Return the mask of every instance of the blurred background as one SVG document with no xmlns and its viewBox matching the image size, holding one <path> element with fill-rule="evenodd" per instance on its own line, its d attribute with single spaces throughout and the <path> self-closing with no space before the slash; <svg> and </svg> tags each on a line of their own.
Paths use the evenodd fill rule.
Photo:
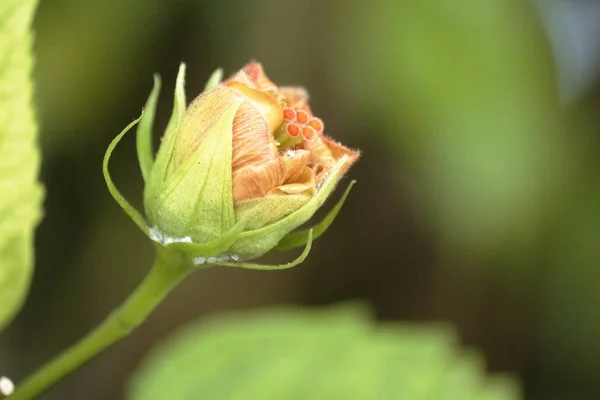
<svg viewBox="0 0 600 400">
<path fill-rule="evenodd" d="M 600 399 L 600 140 L 600 2 L 592 0 L 453 0 L 376 0 L 367 2 L 267 0 L 245 1 L 152 0 L 106 1 L 42 0 L 35 20 L 36 94 L 43 154 L 42 178 L 46 186 L 45 218 L 37 232 L 36 271 L 29 297 L 20 315 L 2 335 L 0 371 L 17 381 L 91 329 L 125 298 L 147 271 L 154 255 L 151 245 L 108 195 L 101 173 L 101 160 L 108 143 L 125 125 L 137 117 L 151 89 L 153 72 L 164 77 L 155 133 L 157 142 L 170 114 L 175 74 L 181 61 L 188 63 L 187 97 L 196 97 L 214 68 L 223 67 L 228 75 L 255 58 L 263 63 L 269 76 L 278 84 L 301 84 L 311 92 L 313 109 L 326 123 L 326 133 L 364 153 L 349 175 L 359 181 L 335 224 L 317 243 L 303 266 L 277 273 L 215 268 L 195 275 L 174 292 L 141 329 L 62 382 L 44 399 L 121 399 L 130 374 L 151 347 L 175 328 L 209 313 L 277 304 L 325 305 L 348 299 L 362 299 L 372 304 L 380 320 L 449 321 L 456 326 L 464 343 L 482 350 L 491 371 L 515 373 L 522 382 L 526 399 Z M 132 134 L 113 155 L 113 178 L 127 197 L 140 207 L 142 186 Z M 264 258 L 271 262 L 287 259 L 287 254 Z"/>
</svg>

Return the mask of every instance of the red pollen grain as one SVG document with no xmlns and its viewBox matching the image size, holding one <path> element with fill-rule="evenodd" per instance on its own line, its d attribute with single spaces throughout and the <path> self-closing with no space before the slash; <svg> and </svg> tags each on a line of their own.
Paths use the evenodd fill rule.
<svg viewBox="0 0 600 400">
<path fill-rule="evenodd" d="M 296 113 L 293 109 L 289 108 L 285 108 L 283 111 L 283 118 L 286 120 L 290 121 L 294 121 L 296 118 Z"/>
<path fill-rule="evenodd" d="M 315 130 L 311 127 L 309 126 L 303 126 L 302 129 L 302 135 L 305 140 L 309 142 L 313 140 L 316 134 Z"/>
<path fill-rule="evenodd" d="M 300 133 L 300 129 L 298 125 L 294 123 L 289 123 L 288 125 L 287 123 L 286 130 L 287 134 L 292 137 L 297 137 Z"/>
<path fill-rule="evenodd" d="M 309 119 L 309 114 L 302 110 L 298 110 L 296 113 L 296 121 L 301 124 L 305 124 L 307 123 Z"/>
<path fill-rule="evenodd" d="M 321 119 L 314 117 L 309 121 L 309 125 L 313 128 L 318 132 L 322 132 L 324 128 L 324 125 Z"/>
</svg>

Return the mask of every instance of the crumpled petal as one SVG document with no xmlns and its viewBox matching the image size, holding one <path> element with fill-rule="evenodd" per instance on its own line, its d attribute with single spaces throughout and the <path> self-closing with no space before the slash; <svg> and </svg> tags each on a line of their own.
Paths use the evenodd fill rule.
<svg viewBox="0 0 600 400">
<path fill-rule="evenodd" d="M 248 80 L 257 88 L 262 91 L 269 93 L 275 97 L 276 97 L 278 92 L 278 88 L 276 84 L 269 79 L 264 70 L 261 64 L 257 62 L 251 62 L 244 67 L 241 72 L 245 74 Z"/>
<path fill-rule="evenodd" d="M 243 102 L 239 108 L 234 119 L 232 136 L 233 146 L 232 171 L 233 173 L 249 165 L 260 165 L 276 159 L 278 155 L 277 147 L 275 143 L 274 139 L 269 130 L 267 122 L 256 107 L 249 102 Z"/>
<path fill-rule="evenodd" d="M 276 187 L 267 192 L 265 196 L 274 195 L 297 194 L 314 194 L 316 185 L 315 182 L 315 176 L 313 170 L 308 167 L 303 167 L 294 179 L 288 179 L 289 183 L 284 184 Z"/>
<path fill-rule="evenodd" d="M 312 169 L 308 168 L 307 165 L 310 155 L 309 151 L 301 150 L 287 152 L 283 155 L 266 163 L 259 165 L 251 165 L 236 171 L 233 176 L 233 197 L 235 201 L 238 201 L 267 196 L 267 194 L 278 194 L 291 193 L 296 194 L 305 193 L 310 194 L 314 193 L 315 184 Z"/>
<path fill-rule="evenodd" d="M 320 135 L 318 139 L 325 143 L 334 159 L 337 160 L 341 160 L 343 156 L 347 156 L 344 162 L 340 171 L 340 176 L 342 176 L 346 173 L 350 166 L 356 162 L 360 155 L 360 152 L 350 149 L 338 142 L 324 135 Z"/>
<path fill-rule="evenodd" d="M 331 169 L 338 160 L 342 159 L 343 156 L 347 156 L 345 159 L 340 171 L 340 177 L 344 175 L 352 164 L 358 159 L 360 153 L 350 149 L 322 134 L 318 134 L 312 142 L 302 142 L 302 148 L 310 152 L 310 156 L 309 165 L 313 168 L 316 175 L 316 181 L 317 185 L 325 178 Z"/>
<path fill-rule="evenodd" d="M 309 98 L 308 92 L 304 88 L 298 87 L 282 86 L 284 87 L 279 87 L 279 93 L 282 97 L 282 101 L 289 107 L 296 109 L 300 109 L 304 110 L 308 112 L 312 115 L 308 102 Z"/>
<path fill-rule="evenodd" d="M 281 125 L 283 120 L 281 103 L 278 97 L 278 89 L 276 85 L 268 79 L 260 63 L 253 62 L 246 66 L 240 71 L 227 80 L 223 82 L 223 85 L 230 87 L 246 97 L 248 101 L 252 102 L 263 115 L 267 121 L 271 132 Z"/>
<path fill-rule="evenodd" d="M 226 86 L 234 90 L 243 96 L 257 108 L 267 121 L 269 128 L 271 132 L 280 126 L 283 121 L 283 115 L 282 108 L 278 100 L 270 94 L 240 81 L 234 80 L 226 84 Z"/>
</svg>

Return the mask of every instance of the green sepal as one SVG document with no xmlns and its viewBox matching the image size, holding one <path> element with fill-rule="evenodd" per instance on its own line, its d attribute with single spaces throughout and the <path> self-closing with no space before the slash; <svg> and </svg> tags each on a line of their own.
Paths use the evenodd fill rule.
<svg viewBox="0 0 600 400">
<path fill-rule="evenodd" d="M 294 260 L 288 263 L 277 265 L 269 265 L 252 263 L 238 262 L 215 262 L 214 265 L 230 267 L 235 267 L 248 269 L 269 271 L 274 270 L 281 270 L 291 268 L 303 262 L 307 257 L 310 252 L 312 245 L 313 238 L 313 234 L 312 230 L 309 230 L 305 247 L 302 253 Z"/>
<path fill-rule="evenodd" d="M 159 76 L 155 74 L 153 88 L 144 107 L 144 112 L 138 126 L 137 133 L 136 143 L 138 159 L 144 182 L 148 180 L 154 160 L 152 145 L 153 130 L 157 101 L 160 91 L 161 81 Z"/>
<path fill-rule="evenodd" d="M 176 238 L 189 236 L 194 243 L 204 243 L 216 240 L 235 225 L 236 221 L 233 207 L 231 167 L 232 153 L 232 124 L 241 100 L 235 99 L 216 112 L 211 106 L 212 96 L 218 96 L 222 93 L 213 91 L 204 96 L 200 96 L 190 106 L 182 122 L 177 136 L 172 163 L 176 164 L 163 180 L 151 191 L 147 191 L 145 197 L 145 206 L 148 218 L 152 225 L 160 229 L 165 235 Z M 195 141 L 199 142 L 193 153 L 185 157 L 181 157 L 182 163 L 177 165 L 177 150 L 184 151 L 194 145 L 187 143 Z M 196 138 L 196 132 L 202 132 L 201 140 Z M 161 178 L 155 176 L 153 171 L 151 181 Z"/>
<path fill-rule="evenodd" d="M 281 240 L 293 230 L 307 222 L 327 199 L 335 187 L 341 171 L 347 161 L 347 156 L 343 155 L 339 160 L 315 194 L 303 207 L 276 222 L 258 229 L 243 232 L 231 249 L 232 253 L 243 255 L 247 259 L 257 258 L 277 246 Z"/>
<path fill-rule="evenodd" d="M 181 252 L 192 258 L 199 257 L 214 257 L 225 254 L 227 251 L 246 227 L 248 220 L 244 219 L 239 221 L 229 230 L 224 233 L 217 239 L 210 242 L 200 243 L 176 242 L 162 245 L 167 249 Z"/>
<path fill-rule="evenodd" d="M 211 75 L 207 82 L 205 86 L 204 91 L 205 92 L 212 89 L 216 87 L 221 83 L 223 75 L 223 69 L 219 68 L 217 68 Z"/>
<path fill-rule="evenodd" d="M 162 183 L 167 174 L 170 162 L 177 137 L 178 130 L 186 108 L 186 102 L 184 85 L 185 83 L 185 64 L 182 63 L 179 68 L 174 95 L 173 110 L 155 160 L 150 173 L 153 179 L 148 179 L 145 184 L 144 191 L 144 204 L 147 204 L 149 193 L 155 193 L 158 188 Z"/>
<path fill-rule="evenodd" d="M 113 183 L 108 168 L 108 164 L 112 153 L 120 141 L 127 132 L 141 120 L 143 116 L 143 111 L 142 115 L 124 128 L 110 143 L 105 153 L 102 166 L 103 174 L 106 184 L 110 193 L 114 199 L 124 211 L 148 237 L 149 235 L 149 229 L 143 216 L 126 200 Z"/>
<path fill-rule="evenodd" d="M 172 114 L 166 129 L 165 137 L 171 133 L 176 134 L 187 107 L 185 91 L 185 84 L 186 64 L 181 63 L 177 74 Z"/>
<path fill-rule="evenodd" d="M 310 228 L 290 233 L 282 239 L 279 243 L 273 250 L 274 251 L 282 252 L 302 246 L 306 243 L 308 237 L 313 231 L 313 240 L 315 240 L 321 236 L 332 224 L 339 213 L 356 180 L 352 180 L 348 185 L 344 193 L 340 199 L 324 218 L 317 224 Z"/>
<path fill-rule="evenodd" d="M 247 226 L 247 230 L 255 230 L 274 223 L 297 210 L 298 210 L 311 200 L 311 195 L 295 194 L 288 194 L 283 196 L 281 195 L 270 196 L 240 201 L 237 202 L 235 207 L 236 219 L 248 218 L 249 222 Z M 302 247 L 306 242 L 306 236 L 301 245 Z"/>
</svg>

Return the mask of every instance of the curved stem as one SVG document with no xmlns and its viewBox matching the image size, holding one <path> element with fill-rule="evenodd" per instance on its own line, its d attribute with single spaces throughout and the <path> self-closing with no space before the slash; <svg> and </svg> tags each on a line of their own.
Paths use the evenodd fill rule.
<svg viewBox="0 0 600 400">
<path fill-rule="evenodd" d="M 10 400 L 25 400 L 34 398 L 40 395 L 60 380 L 104 350 L 131 332 L 144 321 L 151 312 L 161 301 L 192 269 L 183 263 L 170 257 L 167 253 L 159 250 L 153 265 L 149 273 L 135 290 L 120 307 L 113 312 L 107 319 L 88 335 L 41 368 L 21 384 L 17 386 L 15 393 L 10 396 Z"/>
</svg>

